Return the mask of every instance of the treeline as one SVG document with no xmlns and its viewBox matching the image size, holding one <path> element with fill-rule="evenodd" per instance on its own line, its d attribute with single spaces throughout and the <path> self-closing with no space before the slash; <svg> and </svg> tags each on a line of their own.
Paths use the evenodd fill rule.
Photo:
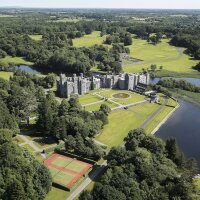
<svg viewBox="0 0 200 200">
<path fill-rule="evenodd" d="M 43 36 L 43 41 L 34 41 L 27 35 L 22 36 L 18 34 L 7 35 L 3 35 L 0 39 L 0 56 L 5 57 L 6 55 L 23 57 L 27 60 L 33 62 L 36 67 L 40 67 L 43 69 L 47 69 L 59 73 L 59 72 L 72 73 L 86 73 L 96 64 L 100 66 L 101 70 L 110 71 L 117 73 L 121 72 L 120 59 L 120 55 L 121 51 L 127 51 L 123 46 L 119 48 L 115 46 L 109 50 L 108 48 L 101 46 L 96 45 L 90 48 L 76 48 L 72 47 L 72 40 L 67 38 L 67 35 L 59 33 L 54 33 Z"/>
<path fill-rule="evenodd" d="M 14 133 L 18 133 L 19 131 L 16 124 L 20 124 L 20 121 L 24 120 L 31 116 L 32 113 L 36 113 L 38 104 L 45 95 L 44 87 L 47 88 L 52 88 L 55 83 L 55 75 L 50 74 L 43 78 L 38 77 L 21 71 L 16 71 L 10 79 L 9 81 L 0 78 L 0 91 L 1 113 L 1 117 L 0 122 L 1 120 L 4 127 L 0 127 L 1 128 L 6 128 L 13 129 Z"/>
<path fill-rule="evenodd" d="M 8 129 L 0 129 L 0 189 L 0 199 L 7 200 L 12 200 L 17 199 L 15 200 L 40 199 L 45 199 L 46 194 L 50 191 L 52 183 L 52 179 L 50 174 L 47 168 L 43 165 L 37 161 L 35 159 L 29 152 L 16 144 L 12 141 L 12 137 L 13 133 Z"/>
<path fill-rule="evenodd" d="M 169 79 L 165 79 L 161 80 L 156 84 L 162 86 L 166 88 L 172 88 L 170 89 L 177 88 L 188 91 L 198 93 L 200 93 L 200 87 L 199 87 L 184 80 L 176 80 L 171 78 Z"/>
<path fill-rule="evenodd" d="M 43 87 L 39 86 L 44 84 L 48 86 L 51 85 L 51 79 L 52 75 L 50 75 L 50 82 L 46 82 L 47 79 L 42 78 L 40 79 L 32 75 L 17 71 L 9 81 L 0 78 L 0 199 L 6 200 L 15 199 L 25 200 L 28 199 L 45 199 L 46 194 L 50 191 L 52 183 L 52 179 L 48 170 L 40 163 L 26 150 L 14 143 L 13 139 L 20 131 L 19 126 L 22 120 L 24 120 L 32 114 L 37 112 L 38 103 L 45 94 Z"/>
<path fill-rule="evenodd" d="M 187 50 L 186 52 L 190 55 L 196 59 L 200 59 L 200 33 L 198 32 L 195 34 L 191 34 L 193 33 L 187 34 L 178 34 L 174 36 L 171 40 L 171 44 L 173 45 L 187 48 Z"/>
<path fill-rule="evenodd" d="M 193 177 L 197 172 L 197 165 L 196 161 L 192 159 L 186 160 L 180 151 L 174 139 L 170 139 L 165 142 L 158 138 L 147 134 L 142 129 L 135 129 L 137 130 L 130 131 L 128 135 L 125 139 L 125 147 L 115 147 L 111 149 L 107 157 L 108 167 L 98 182 L 95 183 L 94 188 L 90 191 L 84 191 L 79 198 L 81 200 L 111 200 L 130 200 L 134 199 L 149 200 L 156 200 L 160 199 L 165 200 L 179 199 L 181 200 L 192 199 L 192 196 L 195 192 L 193 182 Z"/>
<path fill-rule="evenodd" d="M 80 105 L 78 101 L 78 96 L 74 95 L 68 100 L 63 100 L 60 105 L 51 91 L 47 96 L 43 98 L 38 108 L 38 118 L 36 126 L 37 126 L 38 130 L 44 134 L 44 136 L 52 136 L 60 140 L 65 141 L 65 150 L 68 152 L 83 156 L 91 159 L 98 160 L 102 157 L 103 153 L 102 149 L 100 147 L 96 146 L 92 139 L 103 127 L 104 125 L 108 123 L 107 115 L 110 110 L 106 105 L 101 106 L 100 110 L 92 113 L 83 110 Z"/>
</svg>

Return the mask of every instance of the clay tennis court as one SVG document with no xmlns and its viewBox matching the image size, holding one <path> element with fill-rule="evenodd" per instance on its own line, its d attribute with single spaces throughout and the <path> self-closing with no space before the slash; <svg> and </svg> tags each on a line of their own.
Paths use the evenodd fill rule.
<svg viewBox="0 0 200 200">
<path fill-rule="evenodd" d="M 69 188 L 70 188 L 93 166 L 91 164 L 74 159 L 63 155 L 57 154 L 53 154 L 51 157 L 44 161 L 44 165 L 49 169 L 51 173 L 53 178 L 53 182 L 66 187 Z"/>
</svg>

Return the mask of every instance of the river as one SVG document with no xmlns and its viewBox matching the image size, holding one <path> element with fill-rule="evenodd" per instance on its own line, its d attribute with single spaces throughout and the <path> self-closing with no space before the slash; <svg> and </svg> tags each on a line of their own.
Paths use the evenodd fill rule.
<svg viewBox="0 0 200 200">
<path fill-rule="evenodd" d="M 180 148 L 183 152 L 187 158 L 192 157 L 193 157 L 198 161 L 199 169 L 200 167 L 200 107 L 197 106 L 191 103 L 181 100 L 180 101 L 180 106 L 167 121 L 155 134 L 157 136 L 165 140 L 169 138 L 176 138 L 178 144 Z"/>
<path fill-rule="evenodd" d="M 151 78 L 150 81 L 151 84 L 155 84 L 159 82 L 159 81 L 163 79 L 172 78 L 176 80 L 184 80 L 190 82 L 190 83 L 200 87 L 200 79 L 196 78 L 182 78 L 168 77 L 164 77 L 160 78 Z"/>
</svg>

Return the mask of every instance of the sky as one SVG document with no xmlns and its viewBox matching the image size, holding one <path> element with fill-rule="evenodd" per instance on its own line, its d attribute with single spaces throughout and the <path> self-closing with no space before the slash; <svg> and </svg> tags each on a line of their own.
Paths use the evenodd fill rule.
<svg viewBox="0 0 200 200">
<path fill-rule="evenodd" d="M 200 9 L 200 0 L 0 0 L 0 7 L 9 6 L 31 7 L 35 7 L 54 8 L 152 8 L 173 9 Z"/>
</svg>

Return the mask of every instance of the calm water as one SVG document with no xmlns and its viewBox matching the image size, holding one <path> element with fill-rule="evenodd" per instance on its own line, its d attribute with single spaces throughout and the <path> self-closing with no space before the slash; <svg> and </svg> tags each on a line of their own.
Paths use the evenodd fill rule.
<svg viewBox="0 0 200 200">
<path fill-rule="evenodd" d="M 33 74 L 41 74 L 41 72 L 40 72 L 35 69 L 30 67 L 31 66 L 23 65 L 19 65 L 21 66 L 16 66 L 16 69 L 18 69 L 25 72 Z"/>
<path fill-rule="evenodd" d="M 184 153 L 186 157 L 194 157 L 198 161 L 199 169 L 200 167 L 200 107 L 197 106 L 191 103 L 183 101 L 180 101 L 181 106 L 180 107 L 162 127 L 157 131 L 155 135 L 165 140 L 169 138 L 176 138 L 179 146 Z"/>
<path fill-rule="evenodd" d="M 150 83 L 152 84 L 156 84 L 157 83 L 162 79 L 172 78 L 176 80 L 185 80 L 195 85 L 200 87 L 200 79 L 196 78 L 180 78 L 168 77 L 165 77 L 161 78 L 151 78 Z"/>
</svg>

